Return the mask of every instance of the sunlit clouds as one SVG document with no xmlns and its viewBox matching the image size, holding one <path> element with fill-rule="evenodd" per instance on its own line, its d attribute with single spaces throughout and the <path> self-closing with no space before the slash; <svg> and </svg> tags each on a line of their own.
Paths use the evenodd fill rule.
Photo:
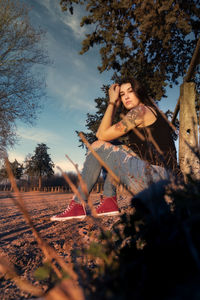
<svg viewBox="0 0 200 300">
<path fill-rule="evenodd" d="M 16 158 L 16 160 L 20 163 L 23 163 L 25 158 L 23 155 L 17 152 L 13 153 L 11 151 L 11 154 L 10 152 L 8 156 L 9 160 L 9 161 L 14 162 Z"/>
<path fill-rule="evenodd" d="M 47 129 L 29 128 L 25 128 L 21 127 L 20 129 L 19 127 L 17 132 L 20 139 L 21 138 L 31 141 L 32 141 L 36 143 L 46 143 L 50 142 L 57 141 L 61 140 L 61 137 L 57 134 L 53 133 Z"/>
</svg>

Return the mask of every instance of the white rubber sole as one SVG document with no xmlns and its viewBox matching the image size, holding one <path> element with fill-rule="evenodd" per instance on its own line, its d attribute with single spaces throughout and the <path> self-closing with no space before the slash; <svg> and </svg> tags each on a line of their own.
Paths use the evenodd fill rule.
<svg viewBox="0 0 200 300">
<path fill-rule="evenodd" d="M 109 216 L 118 215 L 121 213 L 119 211 L 115 211 L 114 212 L 110 212 L 100 213 L 96 215 L 98 216 Z"/>
<path fill-rule="evenodd" d="M 57 217 L 55 216 L 54 218 L 54 216 L 49 219 L 52 221 L 65 221 L 69 220 L 76 219 L 82 220 L 86 218 L 86 215 L 82 215 L 84 216 L 79 216 L 65 217 Z"/>
</svg>

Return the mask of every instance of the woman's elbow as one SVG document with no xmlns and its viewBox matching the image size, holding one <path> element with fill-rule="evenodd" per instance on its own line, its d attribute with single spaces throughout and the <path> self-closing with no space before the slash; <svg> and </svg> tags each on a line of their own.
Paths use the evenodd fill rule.
<svg viewBox="0 0 200 300">
<path fill-rule="evenodd" d="M 104 140 L 101 134 L 96 134 L 96 138 L 99 140 Z"/>
<path fill-rule="evenodd" d="M 107 139 L 104 135 L 100 134 L 99 134 L 95 136 L 99 139 L 97 140 L 105 141 L 109 141 L 112 139 Z"/>
<path fill-rule="evenodd" d="M 103 140 L 102 136 L 103 135 L 97 132 L 96 134 L 96 138 L 99 140 Z"/>
</svg>

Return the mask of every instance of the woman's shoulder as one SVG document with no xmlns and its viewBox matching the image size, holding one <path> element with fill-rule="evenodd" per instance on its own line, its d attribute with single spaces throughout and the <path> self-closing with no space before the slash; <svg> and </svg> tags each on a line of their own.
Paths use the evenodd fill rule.
<svg viewBox="0 0 200 300">
<path fill-rule="evenodd" d="M 169 125 L 170 122 L 164 112 L 157 107 L 155 106 L 147 106 L 148 110 L 150 110 L 152 114 L 154 114 L 157 120 L 161 122 L 163 122 Z"/>
<path fill-rule="evenodd" d="M 152 126 L 150 125 L 154 124 L 157 120 L 157 114 L 156 110 L 152 107 L 145 105 L 145 110 L 144 119 L 140 126 L 137 127 L 139 128 Z"/>
</svg>

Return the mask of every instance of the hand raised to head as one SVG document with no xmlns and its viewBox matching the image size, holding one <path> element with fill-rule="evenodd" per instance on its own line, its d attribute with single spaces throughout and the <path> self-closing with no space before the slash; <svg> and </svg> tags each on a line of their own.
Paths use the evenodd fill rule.
<svg viewBox="0 0 200 300">
<path fill-rule="evenodd" d="M 121 101 L 120 98 L 119 94 L 120 90 L 120 88 L 119 84 L 115 84 L 117 83 L 113 84 L 112 84 L 109 89 L 109 103 L 110 103 L 118 107 L 119 106 Z"/>
</svg>

